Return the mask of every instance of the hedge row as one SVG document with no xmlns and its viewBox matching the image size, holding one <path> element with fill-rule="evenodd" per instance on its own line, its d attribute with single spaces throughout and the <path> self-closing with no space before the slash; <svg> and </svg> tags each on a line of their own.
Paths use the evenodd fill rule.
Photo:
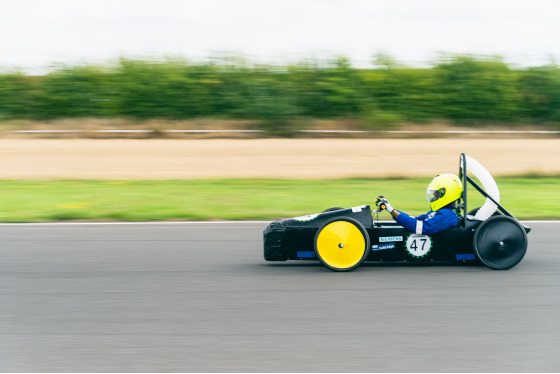
<svg viewBox="0 0 560 374">
<path fill-rule="evenodd" d="M 497 58 L 487 59 L 474 56 L 457 56 L 433 64 L 431 68 L 409 68 L 398 65 L 389 58 L 380 58 L 371 69 L 354 69 L 344 57 L 330 62 L 310 62 L 288 66 L 256 65 L 237 60 L 192 63 L 180 60 L 148 61 L 123 59 L 111 66 L 62 66 L 45 75 L 33 76 L 20 73 L 0 73 L 0 118 L 48 119 L 74 117 L 130 117 L 139 119 L 158 118 L 182 119 L 200 117 L 260 119 L 269 126 L 283 127 L 293 118 L 309 117 L 322 118 L 346 116 L 362 118 L 373 127 L 382 126 L 401 120 L 418 122 L 440 120 L 466 124 L 489 123 L 560 123 L 560 69 L 556 66 L 544 66 L 516 70 Z"/>
</svg>

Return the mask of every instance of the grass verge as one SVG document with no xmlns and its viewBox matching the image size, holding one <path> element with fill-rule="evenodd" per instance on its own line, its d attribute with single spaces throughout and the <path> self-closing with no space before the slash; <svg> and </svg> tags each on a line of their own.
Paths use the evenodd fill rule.
<svg viewBox="0 0 560 374">
<path fill-rule="evenodd" d="M 395 179 L 389 180 L 371 179 L 310 180 L 234 179 L 218 179 L 220 180 L 106 181 L 100 180 L 0 181 L 0 222 L 40 222 L 78 220 L 93 221 L 213 220 L 269 220 L 320 212 L 331 207 L 348 207 L 374 203 L 376 195 L 385 195 L 394 207 L 414 215 L 426 212 L 429 208 L 423 196 L 430 179 Z M 503 205 L 519 219 L 560 219 L 560 196 L 558 192 L 560 177 L 512 177 L 497 179 Z M 469 188 L 469 208 L 479 207 L 485 201 L 475 189 Z M 389 219 L 385 212 L 381 217 Z"/>
</svg>

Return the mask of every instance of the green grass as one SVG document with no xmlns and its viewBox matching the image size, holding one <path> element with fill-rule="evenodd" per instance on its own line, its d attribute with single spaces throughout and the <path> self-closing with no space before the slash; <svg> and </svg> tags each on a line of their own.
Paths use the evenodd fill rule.
<svg viewBox="0 0 560 374">
<path fill-rule="evenodd" d="M 39 222 L 77 220 L 98 221 L 206 220 L 266 220 L 297 216 L 319 212 L 331 207 L 349 207 L 366 204 L 373 204 L 377 195 L 385 195 L 394 207 L 414 215 L 426 212 L 429 208 L 424 198 L 426 186 L 431 179 L 394 179 L 390 180 L 366 179 L 321 180 L 220 179 L 216 180 L 114 181 L 88 180 L 18 181 L 6 180 L 0 181 L 0 222 Z M 513 177 L 509 178 L 497 178 L 504 207 L 521 219 L 551 219 L 560 218 L 560 178 Z M 474 189 L 469 188 L 469 208 L 480 206 L 484 200 Z M 381 216 L 388 219 L 388 214 Z"/>
</svg>

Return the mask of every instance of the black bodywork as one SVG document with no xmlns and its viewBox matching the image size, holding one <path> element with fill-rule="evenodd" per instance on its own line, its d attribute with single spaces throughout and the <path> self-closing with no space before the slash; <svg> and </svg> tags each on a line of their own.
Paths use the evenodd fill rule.
<svg viewBox="0 0 560 374">
<path fill-rule="evenodd" d="M 407 251 L 406 246 L 407 237 L 413 233 L 394 222 L 373 222 L 371 207 L 367 205 L 362 207 L 344 209 L 321 213 L 309 221 L 299 221 L 295 219 L 287 219 L 273 222 L 267 226 L 264 232 L 264 258 L 268 261 L 303 260 L 315 260 L 314 245 L 314 239 L 319 228 L 326 223 L 336 217 L 349 217 L 361 223 L 366 230 L 369 237 L 371 248 L 365 261 L 394 262 L 463 262 L 476 260 L 472 242 L 476 227 L 482 222 L 478 221 L 465 221 L 466 227 L 459 226 L 430 236 L 432 243 L 432 249 L 423 257 L 417 257 Z"/>
<path fill-rule="evenodd" d="M 526 233 L 531 229 L 522 225 L 501 205 L 493 199 L 473 180 L 466 173 L 465 157 L 461 157 L 460 176 L 463 182 L 463 196 L 459 201 L 459 207 L 462 213 L 462 218 L 456 227 L 429 236 L 428 244 L 432 243 L 429 251 L 417 257 L 412 249 L 407 248 L 407 240 L 412 233 L 395 222 L 374 222 L 372 211 L 369 205 L 350 208 L 332 208 L 324 212 L 307 216 L 280 220 L 271 223 L 264 229 L 264 258 L 268 261 L 307 260 L 317 260 L 315 249 L 315 238 L 319 230 L 327 223 L 338 218 L 349 218 L 358 222 L 365 230 L 369 239 L 369 252 L 364 260 L 369 261 L 392 263 L 475 263 L 480 262 L 494 269 L 506 269 L 516 265 L 524 256 L 527 245 Z M 474 220 L 467 213 L 467 184 L 472 186 L 496 204 L 499 210 L 489 219 L 485 221 Z"/>
</svg>

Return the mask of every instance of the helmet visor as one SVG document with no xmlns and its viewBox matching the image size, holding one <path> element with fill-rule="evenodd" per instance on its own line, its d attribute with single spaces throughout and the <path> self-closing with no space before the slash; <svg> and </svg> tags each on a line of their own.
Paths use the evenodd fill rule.
<svg viewBox="0 0 560 374">
<path fill-rule="evenodd" d="M 428 203 L 429 203 L 433 202 L 437 200 L 441 197 L 441 194 L 439 190 L 434 190 L 428 189 L 426 193 L 426 199 Z"/>
</svg>

